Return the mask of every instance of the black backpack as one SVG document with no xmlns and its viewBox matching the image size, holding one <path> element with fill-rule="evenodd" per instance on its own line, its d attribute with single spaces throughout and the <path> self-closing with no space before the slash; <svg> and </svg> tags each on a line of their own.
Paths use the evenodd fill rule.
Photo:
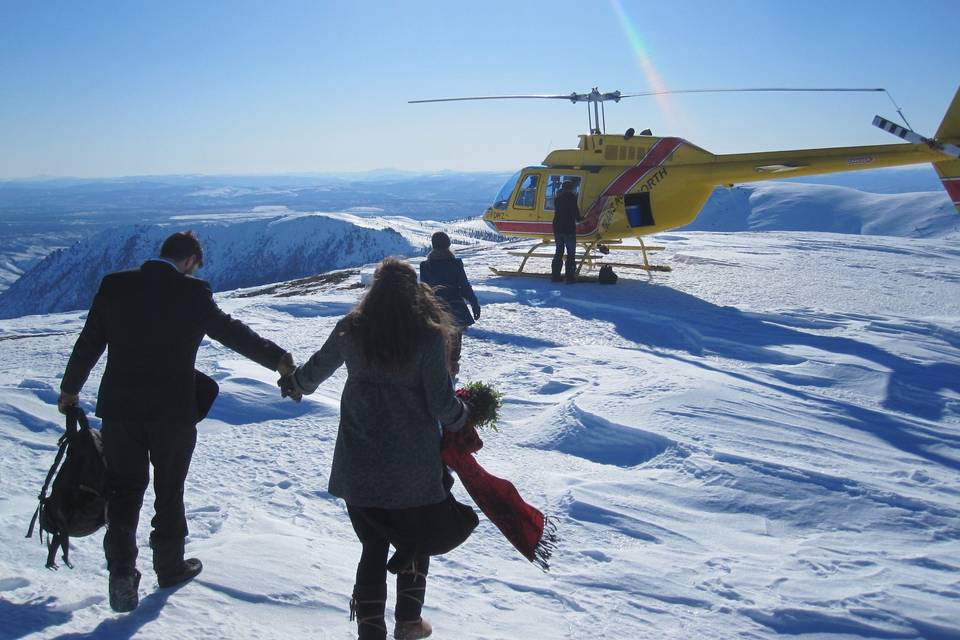
<svg viewBox="0 0 960 640">
<path fill-rule="evenodd" d="M 79 407 L 69 407 L 66 419 L 66 431 L 58 442 L 59 448 L 39 496 L 39 505 L 32 518 L 26 537 L 31 538 L 35 525 L 39 522 L 41 543 L 45 531 L 48 535 L 48 551 L 46 567 L 55 571 L 58 567 L 55 561 L 57 549 L 61 547 L 63 560 L 68 567 L 73 568 L 69 560 L 69 536 L 81 537 L 89 535 L 100 529 L 106 523 L 106 503 L 105 492 L 106 470 L 103 456 L 100 432 L 89 428 L 88 419 Z M 53 478 L 50 496 L 45 495 Z"/>
<path fill-rule="evenodd" d="M 599 271 L 598 280 L 599 284 L 616 284 L 618 277 L 610 265 L 602 265 Z"/>
</svg>

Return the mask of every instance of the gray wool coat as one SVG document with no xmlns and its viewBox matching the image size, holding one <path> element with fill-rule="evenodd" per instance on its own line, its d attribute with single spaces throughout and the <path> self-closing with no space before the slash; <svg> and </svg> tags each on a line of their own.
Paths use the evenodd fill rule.
<svg viewBox="0 0 960 640">
<path fill-rule="evenodd" d="M 455 396 L 447 368 L 448 357 L 442 337 L 438 334 L 421 344 L 411 361 L 398 368 L 390 369 L 366 362 L 359 345 L 348 330 L 347 320 L 341 319 L 319 351 L 293 373 L 298 391 L 308 395 L 345 363 L 349 373 L 341 397 L 340 420 L 329 483 L 329 492 L 355 506 L 397 509 L 434 504 L 445 500 L 446 492 L 442 484 L 443 466 L 440 458 L 441 426 L 452 431 L 462 429 L 467 417 L 465 405 Z"/>
</svg>

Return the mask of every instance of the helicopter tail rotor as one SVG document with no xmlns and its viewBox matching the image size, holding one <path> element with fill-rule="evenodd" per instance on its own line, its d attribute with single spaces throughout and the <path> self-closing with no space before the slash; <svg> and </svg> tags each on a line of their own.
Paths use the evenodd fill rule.
<svg viewBox="0 0 960 640">
<path fill-rule="evenodd" d="M 935 139 L 925 137 L 911 130 L 896 124 L 878 115 L 873 119 L 873 125 L 878 127 L 894 135 L 911 143 L 918 144 L 922 143 L 954 159 L 960 159 L 960 147 L 949 143 L 941 142 Z"/>
</svg>

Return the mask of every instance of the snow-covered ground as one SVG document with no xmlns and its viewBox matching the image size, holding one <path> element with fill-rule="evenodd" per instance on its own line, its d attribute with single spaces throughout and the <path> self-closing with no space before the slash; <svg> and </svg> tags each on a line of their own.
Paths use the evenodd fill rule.
<svg viewBox="0 0 960 640">
<path fill-rule="evenodd" d="M 911 239 L 814 233 L 682 233 L 661 234 L 658 260 L 675 268 L 671 274 L 630 275 L 621 270 L 618 285 L 554 285 L 543 279 L 495 277 L 487 266 L 515 266 L 510 244 L 461 253 L 484 308 L 482 318 L 465 339 L 461 379 L 494 381 L 506 398 L 500 433 L 488 434 L 478 459 L 491 471 L 515 482 L 527 500 L 558 519 L 562 542 L 546 574 L 521 558 L 486 519 L 464 546 L 432 563 L 425 610 L 438 638 L 767 638 L 783 634 L 820 638 L 959 638 L 960 620 L 960 250 L 951 239 Z M 109 611 L 100 534 L 75 541 L 76 570 L 44 570 L 44 549 L 23 536 L 62 426 L 54 405 L 60 376 L 83 317 L 80 312 L 0 320 L 0 533 L 0 637 L 207 638 L 353 638 L 346 611 L 359 549 L 342 504 L 326 492 L 344 375 L 340 372 L 300 405 L 279 400 L 272 374 L 212 342 L 200 348 L 199 367 L 220 381 L 222 393 L 202 430 L 186 490 L 190 554 L 203 558 L 205 569 L 198 579 L 177 590 L 157 591 L 146 548 L 151 495 L 141 522 L 141 606 L 129 615 Z M 219 294 L 221 306 L 305 359 L 362 293 L 352 277 L 298 295 L 245 292 Z M 82 399 L 91 410 L 100 369 L 86 385 Z"/>
</svg>

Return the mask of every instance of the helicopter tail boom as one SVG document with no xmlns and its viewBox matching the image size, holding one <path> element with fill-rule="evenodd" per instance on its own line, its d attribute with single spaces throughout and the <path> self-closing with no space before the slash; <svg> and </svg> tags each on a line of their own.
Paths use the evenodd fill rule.
<svg viewBox="0 0 960 640">
<path fill-rule="evenodd" d="M 874 125 L 910 143 L 896 144 L 723 155 L 717 156 L 710 174 L 717 184 L 730 184 L 788 177 L 797 177 L 874 168 L 898 166 L 930 162 L 937 171 L 951 200 L 960 212 L 960 90 L 958 90 L 934 138 L 925 137 L 906 126 L 901 126 L 877 115 L 873 121 Z"/>
</svg>

